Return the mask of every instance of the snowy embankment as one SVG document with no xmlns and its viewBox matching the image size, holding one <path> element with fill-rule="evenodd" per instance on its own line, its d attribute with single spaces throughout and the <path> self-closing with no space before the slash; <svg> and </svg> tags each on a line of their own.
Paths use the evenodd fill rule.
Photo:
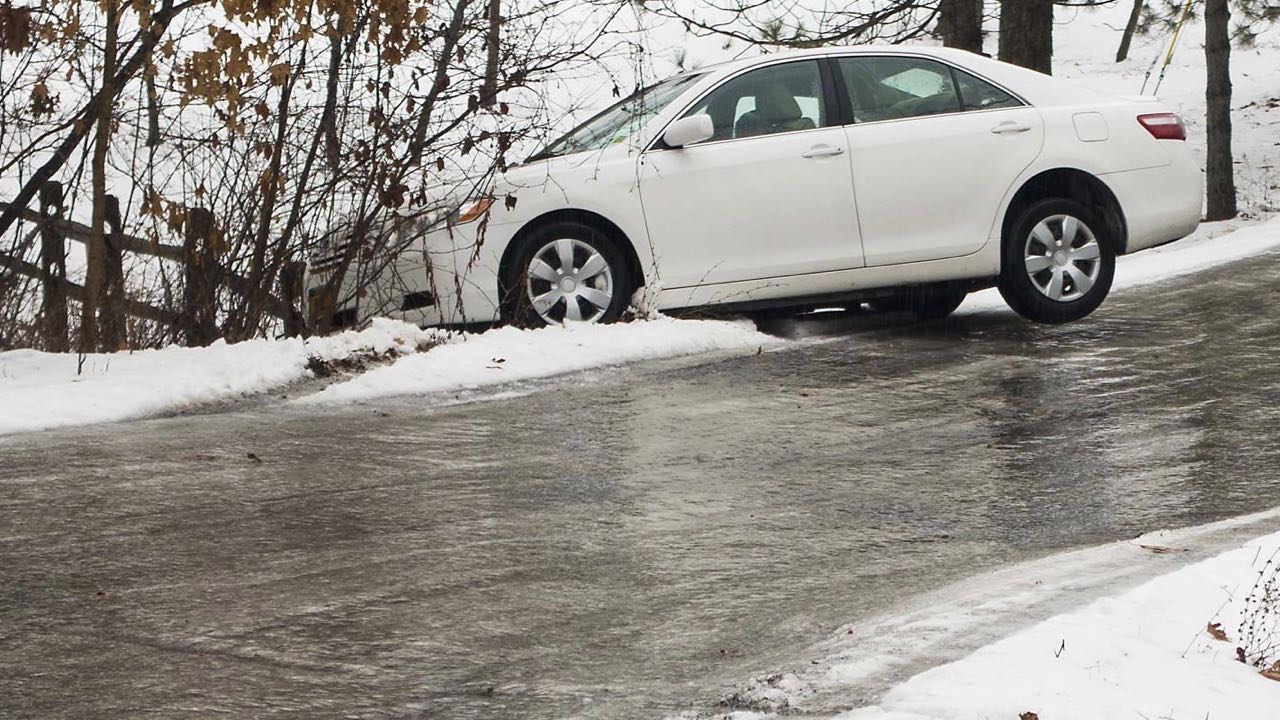
<svg viewBox="0 0 1280 720">
<path fill-rule="evenodd" d="M 531 331 L 504 327 L 478 335 L 462 335 L 429 352 L 406 357 L 390 365 L 378 368 L 299 400 L 303 403 L 336 402 L 472 388 L 553 376 L 582 370 L 658 358 L 698 354 L 737 349 L 754 350 L 782 342 L 777 338 L 758 332 L 750 321 L 697 321 L 660 318 L 618 325 L 587 325 Z"/>
<path fill-rule="evenodd" d="M 316 377 L 313 369 L 364 367 L 392 362 L 344 384 L 334 385 L 318 395 L 322 399 L 366 398 L 399 393 L 456 390 L 557 375 L 573 371 L 649 359 L 715 351 L 751 351 L 779 341 L 756 331 L 749 323 L 661 319 L 626 324 L 531 330 L 508 328 L 477 335 L 422 329 L 397 321 L 377 320 L 368 329 L 312 339 L 257 340 L 230 345 L 220 342 L 206 348 L 172 348 L 82 356 L 22 350 L 0 353 L 0 434 L 141 417 L 278 390 L 294 383 Z"/>
<path fill-rule="evenodd" d="M 1280 532 L 1160 577 L 1124 593 L 1096 601 L 1079 610 L 1059 615 L 982 648 L 962 660 L 921 673 L 890 691 L 877 706 L 839 715 L 837 720 L 957 720 L 973 718 L 1088 718 L 1092 720 L 1132 718 L 1266 720 L 1280 716 Z"/>
<path fill-rule="evenodd" d="M 254 340 L 230 345 L 220 341 L 203 348 L 168 347 L 154 350 L 80 355 L 21 350 L 0 353 L 0 434 L 133 418 L 270 391 L 312 376 L 308 366 L 313 358 L 321 362 L 338 362 L 352 358 L 407 353 L 436 340 L 434 334 L 402 323 L 378 322 L 366 330 L 313 339 Z"/>
<path fill-rule="evenodd" d="M 791 671 L 767 674 L 741 686 L 721 704 L 742 709 L 713 716 L 720 720 L 777 720 L 794 715 L 837 720 L 1015 720 L 1027 713 L 1044 720 L 1098 720 L 1138 718 L 1264 720 L 1280 717 L 1280 677 L 1262 673 L 1280 659 L 1280 532 L 1280 508 L 1204 525 L 1147 533 L 1132 540 L 1073 550 L 991 571 L 897 603 L 884 615 L 858 620 L 802 654 L 810 659 Z M 874 706 L 845 710 L 857 699 L 878 701 Z M 1237 648 L 1243 648 L 1248 664 L 1237 662 Z M 707 717 L 686 712 L 678 720 Z"/>
</svg>

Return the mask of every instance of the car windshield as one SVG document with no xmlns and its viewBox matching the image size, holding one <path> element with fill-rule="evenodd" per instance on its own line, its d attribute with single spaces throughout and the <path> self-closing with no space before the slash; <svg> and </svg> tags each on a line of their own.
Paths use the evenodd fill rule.
<svg viewBox="0 0 1280 720">
<path fill-rule="evenodd" d="M 535 155 L 530 160 L 561 156 L 586 151 L 599 150 L 626 140 L 638 131 L 697 79 L 699 75 L 680 75 L 641 90 L 600 113 Z"/>
</svg>

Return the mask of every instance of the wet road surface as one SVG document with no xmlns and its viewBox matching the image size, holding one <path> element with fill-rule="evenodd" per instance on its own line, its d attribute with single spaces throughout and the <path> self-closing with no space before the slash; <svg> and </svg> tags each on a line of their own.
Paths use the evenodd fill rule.
<svg viewBox="0 0 1280 720">
<path fill-rule="evenodd" d="M 834 339 L 705 365 L 670 361 L 571 376 L 527 396 L 452 406 L 437 398 L 407 398 L 348 408 L 273 407 L 0 438 L 0 718 L 383 717 L 464 718 L 647 717 L 708 708 L 735 682 L 785 663 L 836 627 L 984 569 L 1161 527 L 1196 524 L 1280 505 L 1280 282 L 1274 256 L 1115 296 L 1087 322 L 1060 328 L 1032 327 L 1008 313 L 967 316 L 940 324 L 865 329 Z"/>
</svg>

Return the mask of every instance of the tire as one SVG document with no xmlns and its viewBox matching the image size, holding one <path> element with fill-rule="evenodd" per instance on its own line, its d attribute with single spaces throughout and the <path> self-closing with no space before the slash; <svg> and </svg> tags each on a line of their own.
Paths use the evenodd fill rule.
<svg viewBox="0 0 1280 720">
<path fill-rule="evenodd" d="M 1059 198 L 1038 201 L 1027 208 L 1016 219 L 1002 245 L 1002 268 L 998 284 L 1000 293 L 1010 307 L 1023 317 L 1034 322 L 1049 324 L 1060 324 L 1079 320 L 1091 314 L 1106 298 L 1113 282 L 1115 266 L 1114 239 L 1100 216 L 1089 208 L 1073 200 Z"/>
<path fill-rule="evenodd" d="M 616 321 L 628 307 L 633 287 L 625 256 L 617 241 L 596 227 L 572 221 L 560 221 L 539 228 L 522 240 L 514 256 L 507 279 L 507 296 L 503 313 L 511 323 L 524 327 L 539 327 L 569 322 L 608 323 Z M 563 265 L 567 260 L 572 266 L 567 273 Z"/>
<path fill-rule="evenodd" d="M 962 289 L 950 287 L 926 287 L 911 288 L 891 296 L 874 300 L 867 304 L 874 310 L 886 312 L 909 311 L 920 320 L 937 320 L 945 318 L 955 311 L 967 296 L 967 292 Z"/>
</svg>

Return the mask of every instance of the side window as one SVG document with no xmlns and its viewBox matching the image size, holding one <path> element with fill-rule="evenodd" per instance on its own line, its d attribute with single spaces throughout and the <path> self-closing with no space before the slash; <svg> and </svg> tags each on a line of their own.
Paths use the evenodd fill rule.
<svg viewBox="0 0 1280 720">
<path fill-rule="evenodd" d="M 837 59 L 852 104 L 855 122 L 864 122 L 899 119 L 957 112 L 962 109 L 949 66 L 931 60 L 905 57 L 847 57 Z"/>
<path fill-rule="evenodd" d="M 1023 106 L 1022 102 L 1000 89 L 987 82 L 958 69 L 953 71 L 956 78 L 961 102 L 964 110 L 982 110 L 1015 107 Z"/>
<path fill-rule="evenodd" d="M 776 65 L 752 71 L 731 79 L 707 95 L 685 115 L 708 114 L 712 119 L 715 132 L 713 140 L 732 139 L 812 129 L 826 125 L 826 114 L 818 62 L 810 60 Z"/>
</svg>

